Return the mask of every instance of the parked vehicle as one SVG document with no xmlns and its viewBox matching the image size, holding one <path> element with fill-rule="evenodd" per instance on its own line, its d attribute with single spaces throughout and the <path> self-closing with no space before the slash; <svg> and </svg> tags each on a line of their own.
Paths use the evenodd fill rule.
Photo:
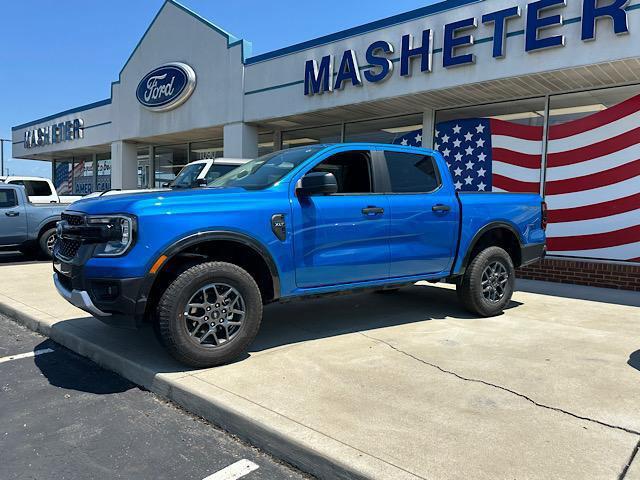
<svg viewBox="0 0 640 480">
<path fill-rule="evenodd" d="M 184 166 L 173 181 L 164 183 L 163 188 L 151 189 L 124 190 L 116 189 L 109 190 L 102 192 L 94 192 L 85 196 L 84 198 L 89 198 L 109 196 L 144 192 L 157 192 L 175 188 L 195 188 L 205 186 L 212 181 L 249 161 L 248 159 L 216 158 L 218 159 L 205 159 L 192 162 Z"/>
<path fill-rule="evenodd" d="M 26 193 L 30 202 L 38 204 L 47 203 L 58 203 L 69 204 L 84 197 L 81 196 L 59 196 L 53 184 L 50 179 L 38 177 L 10 176 L 8 177 L 0 177 L 0 184 L 3 183 L 15 185 L 22 185 L 26 188 Z"/>
<path fill-rule="evenodd" d="M 221 176 L 228 173 L 232 170 L 247 163 L 250 159 L 220 158 L 214 159 L 204 159 L 191 162 L 182 168 L 174 180 L 165 184 L 166 187 L 175 188 L 193 188 L 207 185 Z"/>
<path fill-rule="evenodd" d="M 29 201 L 26 195 L 25 187 L 21 185 L 5 184 L 0 183 L 0 249 L 15 248 L 29 255 L 38 253 L 42 256 L 51 258 L 56 237 L 56 224 L 60 219 L 61 213 L 68 205 L 56 204 L 35 204 Z"/>
<path fill-rule="evenodd" d="M 62 239 L 55 247 L 54 282 L 62 297 L 107 323 L 138 326 L 145 318 L 155 323 L 163 344 L 174 357 L 190 366 L 205 367 L 229 362 L 246 349 L 258 332 L 264 304 L 311 296 L 374 289 L 394 289 L 422 280 L 455 282 L 463 305 L 479 316 L 499 315 L 510 300 L 514 286 L 514 269 L 542 258 L 545 246 L 545 206 L 539 194 L 457 193 L 443 157 L 438 152 L 418 148 L 373 144 L 342 144 L 299 147 L 273 153 L 249 162 L 212 182 L 208 188 L 144 193 L 83 200 L 64 211 L 58 232 Z"/>
</svg>

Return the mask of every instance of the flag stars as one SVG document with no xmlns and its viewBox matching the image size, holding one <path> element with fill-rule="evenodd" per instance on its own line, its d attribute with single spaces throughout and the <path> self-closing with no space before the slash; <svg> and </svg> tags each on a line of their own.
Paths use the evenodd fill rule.
<svg viewBox="0 0 640 480">
<path fill-rule="evenodd" d="M 472 155 L 473 153 L 473 147 L 470 146 L 466 148 L 465 151 L 467 155 Z"/>
<path fill-rule="evenodd" d="M 453 142 L 453 144 L 455 148 L 459 148 L 461 145 L 461 143 L 460 139 L 456 138 Z"/>
<path fill-rule="evenodd" d="M 455 159 L 458 163 L 459 162 L 462 160 L 462 154 L 460 154 L 459 152 L 455 154 Z"/>
<path fill-rule="evenodd" d="M 483 133 L 485 128 L 485 126 L 481 124 L 479 124 L 479 125 L 475 127 L 477 133 Z"/>
<path fill-rule="evenodd" d="M 401 144 L 403 146 L 408 146 L 408 141 L 405 137 L 405 139 L 402 139 Z"/>
<path fill-rule="evenodd" d="M 442 151 L 442 153 L 444 157 L 448 157 L 450 155 L 451 151 L 447 148 L 446 149 Z"/>
<path fill-rule="evenodd" d="M 480 153 L 482 154 L 478 155 L 478 160 L 482 162 L 484 162 L 486 158 L 486 155 L 484 153 Z"/>
<path fill-rule="evenodd" d="M 473 136 L 471 132 L 467 132 L 464 136 L 466 142 L 471 142 Z"/>
<path fill-rule="evenodd" d="M 478 171 L 478 176 L 480 177 L 484 177 L 486 172 L 487 171 L 483 168 L 480 168 Z"/>
<path fill-rule="evenodd" d="M 455 176 L 461 176 L 462 171 L 463 170 L 459 168 L 461 167 L 457 167 L 454 171 Z"/>
<path fill-rule="evenodd" d="M 468 161 L 465 165 L 467 170 L 473 169 L 474 163 L 470 161 Z"/>
<path fill-rule="evenodd" d="M 462 186 L 463 186 L 461 182 L 460 181 L 456 181 L 454 184 L 455 189 L 457 190 L 461 190 Z"/>
<path fill-rule="evenodd" d="M 468 175 L 464 180 L 466 185 L 471 185 L 472 183 L 473 178 L 472 177 Z"/>
<path fill-rule="evenodd" d="M 437 150 L 438 152 L 440 145 L 438 143 L 435 143 L 434 146 L 434 150 Z"/>
<path fill-rule="evenodd" d="M 481 139 L 476 140 L 476 146 L 480 148 L 483 148 L 485 143 L 485 140 L 481 138 Z"/>
<path fill-rule="evenodd" d="M 438 131 L 440 130 L 435 130 L 435 137 L 439 137 L 440 132 Z"/>
<path fill-rule="evenodd" d="M 481 181 L 478 185 L 478 191 L 485 191 L 486 185 Z"/>
<path fill-rule="evenodd" d="M 442 142 L 443 143 L 448 143 L 450 138 L 446 133 L 444 136 L 443 134 L 442 140 L 441 138 Z"/>
<path fill-rule="evenodd" d="M 459 134 L 461 130 L 461 126 L 457 124 L 453 127 L 453 133 L 455 134 Z"/>
<path fill-rule="evenodd" d="M 415 139 L 416 143 L 420 145 L 422 142 L 422 136 L 421 134 L 417 134 L 415 137 Z"/>
</svg>

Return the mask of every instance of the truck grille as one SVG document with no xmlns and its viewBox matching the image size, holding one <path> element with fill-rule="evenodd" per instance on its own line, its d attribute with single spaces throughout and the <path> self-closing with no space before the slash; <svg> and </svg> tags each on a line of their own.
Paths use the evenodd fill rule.
<svg viewBox="0 0 640 480">
<path fill-rule="evenodd" d="M 68 259 L 75 257 L 81 245 L 81 241 L 75 240 L 63 239 L 57 239 L 57 245 L 58 249 L 57 251 L 58 255 Z"/>
<path fill-rule="evenodd" d="M 80 215 L 70 214 L 66 213 L 62 213 L 61 216 L 61 220 L 66 221 L 70 225 L 76 226 L 84 224 L 84 217 Z"/>
</svg>

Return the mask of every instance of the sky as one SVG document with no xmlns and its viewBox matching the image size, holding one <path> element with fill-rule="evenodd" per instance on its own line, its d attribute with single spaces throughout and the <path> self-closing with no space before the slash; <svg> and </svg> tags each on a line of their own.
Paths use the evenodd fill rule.
<svg viewBox="0 0 640 480">
<path fill-rule="evenodd" d="M 12 0 L 3 2 L 0 20 L 0 138 L 11 139 L 11 126 L 110 97 L 110 82 L 116 80 L 118 73 L 165 0 Z M 182 4 L 239 38 L 252 42 L 255 55 L 427 5 L 434 0 L 324 0 L 321 7 L 297 0 L 280 0 L 269 2 L 262 0 L 227 1 L 213 0 L 182 0 Z M 48 162 L 9 159 L 11 152 L 10 142 L 5 142 L 5 174 L 8 168 L 11 174 L 50 176 L 51 168 Z"/>
</svg>

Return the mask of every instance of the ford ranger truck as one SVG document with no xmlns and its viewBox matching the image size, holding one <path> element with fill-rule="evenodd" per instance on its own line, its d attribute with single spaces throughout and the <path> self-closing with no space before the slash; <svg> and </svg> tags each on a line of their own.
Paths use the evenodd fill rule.
<svg viewBox="0 0 640 480">
<path fill-rule="evenodd" d="M 463 306 L 480 317 L 500 314 L 512 297 L 516 268 L 539 260 L 545 252 L 545 205 L 538 194 L 484 193 L 457 193 L 443 156 L 434 151 L 420 148 L 375 144 L 336 144 L 292 148 L 259 157 L 209 183 L 207 188 L 152 192 L 87 199 L 74 203 L 63 214 L 54 251 L 54 283 L 62 297 L 110 325 L 140 326 L 145 321 L 152 322 L 163 345 L 178 360 L 192 367 L 208 367 L 226 363 L 238 357 L 250 345 L 259 330 L 264 304 L 320 295 L 371 290 L 390 291 L 421 280 L 454 282 Z"/>
</svg>

